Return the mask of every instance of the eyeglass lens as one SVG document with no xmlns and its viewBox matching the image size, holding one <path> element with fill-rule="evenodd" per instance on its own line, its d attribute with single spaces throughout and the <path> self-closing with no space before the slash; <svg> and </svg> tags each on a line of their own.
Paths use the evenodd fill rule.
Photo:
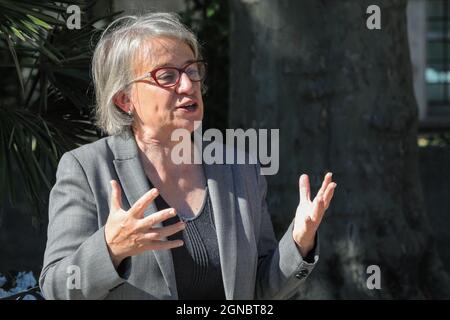
<svg viewBox="0 0 450 320">
<path fill-rule="evenodd" d="M 160 86 L 172 86 L 176 84 L 181 76 L 181 71 L 184 71 L 191 81 L 201 81 L 205 75 L 206 68 L 204 62 L 195 62 L 188 65 L 183 69 L 179 69 L 171 67 L 163 68 L 160 69 L 156 72 L 155 77 Z"/>
</svg>

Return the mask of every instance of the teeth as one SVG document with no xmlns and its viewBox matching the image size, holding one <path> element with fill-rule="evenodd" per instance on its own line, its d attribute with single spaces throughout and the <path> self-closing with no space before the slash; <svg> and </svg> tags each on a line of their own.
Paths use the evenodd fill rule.
<svg viewBox="0 0 450 320">
<path fill-rule="evenodd" d="M 183 108 L 185 109 L 192 110 L 196 108 L 197 106 L 197 104 L 195 103 L 193 104 L 181 106 L 178 108 Z"/>
</svg>

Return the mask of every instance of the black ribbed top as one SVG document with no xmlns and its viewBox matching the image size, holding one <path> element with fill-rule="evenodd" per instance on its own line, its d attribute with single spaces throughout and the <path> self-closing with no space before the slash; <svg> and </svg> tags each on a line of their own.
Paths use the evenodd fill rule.
<svg viewBox="0 0 450 320">
<path fill-rule="evenodd" d="M 184 245 L 171 250 L 172 252 L 176 281 L 179 299 L 224 300 L 225 296 L 221 271 L 220 260 L 217 237 L 212 209 L 208 189 L 206 189 L 206 196 L 200 213 L 194 218 L 190 220 L 183 219 L 186 224 L 186 229 L 167 238 L 170 240 L 176 240 L 180 239 L 184 241 Z M 160 210 L 170 207 L 162 197 L 158 196 L 155 202 L 157 209 Z M 166 226 L 180 221 L 179 215 L 162 222 Z"/>
</svg>

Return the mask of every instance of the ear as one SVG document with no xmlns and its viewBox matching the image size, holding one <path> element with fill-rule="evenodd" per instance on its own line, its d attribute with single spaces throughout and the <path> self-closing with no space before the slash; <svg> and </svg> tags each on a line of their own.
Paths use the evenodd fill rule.
<svg viewBox="0 0 450 320">
<path fill-rule="evenodd" d="M 114 104 L 118 107 L 123 111 L 127 113 L 130 111 L 133 111 L 133 106 L 130 99 L 128 94 L 122 91 L 121 91 L 114 95 L 113 100 Z"/>
</svg>

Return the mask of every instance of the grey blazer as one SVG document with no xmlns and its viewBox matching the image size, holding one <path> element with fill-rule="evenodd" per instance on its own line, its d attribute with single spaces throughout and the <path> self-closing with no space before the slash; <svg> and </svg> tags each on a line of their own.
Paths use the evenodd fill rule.
<svg viewBox="0 0 450 320">
<path fill-rule="evenodd" d="M 115 179 L 121 184 L 123 209 L 127 210 L 133 204 L 150 188 L 138 155 L 138 150 L 133 134 L 129 131 L 124 134 L 105 138 L 66 153 L 61 157 L 56 176 L 56 182 L 50 194 L 48 236 L 43 266 L 39 281 L 42 292 L 46 299 L 178 299 L 172 256 L 170 250 L 151 251 L 129 258 L 116 271 L 109 255 L 104 234 L 104 226 L 109 215 L 110 180 Z M 225 293 L 227 299 L 285 299 L 294 295 L 318 261 L 318 239 L 313 253 L 315 262 L 308 263 L 302 259 L 292 237 L 292 224 L 278 243 L 275 238 L 265 199 L 267 186 L 264 177 L 259 174 L 259 168 L 255 165 L 203 164 L 215 220 Z M 145 212 L 146 216 L 156 212 L 155 204 L 151 204 Z"/>
</svg>

